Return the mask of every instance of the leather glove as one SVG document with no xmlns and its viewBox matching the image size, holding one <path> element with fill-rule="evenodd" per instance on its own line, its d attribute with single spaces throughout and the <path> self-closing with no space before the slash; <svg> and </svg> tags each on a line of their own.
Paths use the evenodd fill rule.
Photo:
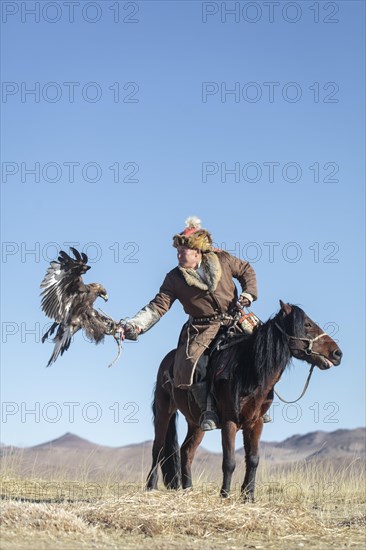
<svg viewBox="0 0 366 550">
<path fill-rule="evenodd" d="M 127 322 L 122 326 L 123 330 L 123 335 L 124 339 L 136 341 L 138 338 L 138 336 L 141 331 L 142 330 L 137 327 L 136 327 L 132 324 Z"/>
<path fill-rule="evenodd" d="M 248 297 L 244 296 L 241 295 L 239 298 L 239 302 L 242 307 L 250 307 L 251 303 L 251 302 Z"/>
</svg>

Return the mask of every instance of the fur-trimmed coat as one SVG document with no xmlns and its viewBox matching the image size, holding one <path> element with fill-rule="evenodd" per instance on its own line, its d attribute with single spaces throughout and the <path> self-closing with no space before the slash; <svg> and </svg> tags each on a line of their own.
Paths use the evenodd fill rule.
<svg viewBox="0 0 366 550">
<path fill-rule="evenodd" d="M 255 301 L 257 294 L 256 275 L 250 264 L 235 257 L 224 251 L 215 251 L 203 254 L 202 262 L 199 270 L 183 268 L 178 266 L 169 272 L 166 276 L 159 292 L 149 304 L 150 308 L 157 312 L 160 317 L 168 311 L 176 299 L 183 305 L 184 311 L 191 317 L 183 329 L 179 342 L 174 365 L 174 383 L 176 387 L 186 387 L 192 385 L 195 368 L 198 360 L 202 354 L 208 347 L 219 331 L 220 321 L 212 321 L 205 324 L 193 324 L 192 318 L 208 317 L 227 312 L 235 306 L 238 298 L 237 290 L 233 278 L 238 280 L 243 292 L 250 293 Z M 201 271 L 203 277 L 199 276 Z"/>
</svg>

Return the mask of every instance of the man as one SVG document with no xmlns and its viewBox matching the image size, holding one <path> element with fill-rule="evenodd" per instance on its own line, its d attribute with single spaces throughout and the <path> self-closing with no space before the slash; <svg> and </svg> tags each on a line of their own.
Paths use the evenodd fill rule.
<svg viewBox="0 0 366 550">
<path fill-rule="evenodd" d="M 257 297 L 256 275 L 250 264 L 235 257 L 225 251 L 213 249 L 211 235 L 207 230 L 201 228 L 200 221 L 197 217 L 191 217 L 186 220 L 185 230 L 173 236 L 173 246 L 177 249 L 178 265 L 167 274 L 159 291 L 155 298 L 124 325 L 125 338 L 136 339 L 138 334 L 145 333 L 168 311 L 177 298 L 182 304 L 185 312 L 189 315 L 189 319 L 183 327 L 179 340 L 174 362 L 173 377 L 175 387 L 190 389 L 194 381 L 194 376 L 199 360 L 207 365 L 209 356 L 205 353 L 223 325 L 229 326 L 233 321 L 232 315 L 236 308 L 238 295 L 233 278 L 238 280 L 242 291 L 239 297 L 240 305 L 248 307 Z M 204 385 L 207 389 L 200 422 L 200 428 L 206 431 L 217 428 L 218 420 L 208 388 L 207 380 Z"/>
</svg>

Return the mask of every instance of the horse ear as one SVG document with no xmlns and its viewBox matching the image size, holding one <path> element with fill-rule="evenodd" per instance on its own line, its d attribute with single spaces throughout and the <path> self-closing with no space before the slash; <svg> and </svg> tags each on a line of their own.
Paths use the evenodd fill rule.
<svg viewBox="0 0 366 550">
<path fill-rule="evenodd" d="M 290 305 L 285 303 L 281 300 L 279 300 L 281 308 L 281 309 L 285 315 L 289 315 L 291 313 L 292 309 Z"/>
</svg>

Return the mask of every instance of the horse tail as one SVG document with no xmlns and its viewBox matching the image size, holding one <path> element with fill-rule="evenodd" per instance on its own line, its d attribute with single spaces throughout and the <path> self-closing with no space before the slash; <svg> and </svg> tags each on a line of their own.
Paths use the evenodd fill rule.
<svg viewBox="0 0 366 550">
<path fill-rule="evenodd" d="M 159 368 L 152 406 L 153 417 L 155 429 L 155 436 L 153 448 L 153 462 L 152 464 L 150 486 L 156 489 L 157 477 L 157 468 L 160 463 L 163 476 L 164 485 L 170 489 L 178 489 L 181 485 L 181 474 L 180 447 L 178 442 L 176 422 L 178 414 L 170 392 L 164 382 L 165 373 L 168 372 L 174 360 L 175 350 L 171 350 L 163 360 Z"/>
<path fill-rule="evenodd" d="M 180 448 L 178 441 L 176 424 L 178 415 L 176 411 L 170 419 L 167 432 L 164 446 L 163 459 L 161 463 L 164 485 L 169 489 L 179 489 L 181 485 L 181 471 Z"/>
</svg>

